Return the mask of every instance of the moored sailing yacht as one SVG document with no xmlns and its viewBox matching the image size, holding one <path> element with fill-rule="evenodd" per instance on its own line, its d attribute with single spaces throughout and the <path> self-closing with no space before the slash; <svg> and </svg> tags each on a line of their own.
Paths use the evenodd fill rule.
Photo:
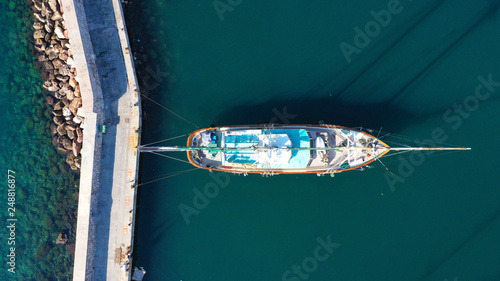
<svg viewBox="0 0 500 281">
<path fill-rule="evenodd" d="M 260 125 L 216 127 L 201 129 L 189 134 L 186 147 L 141 147 L 140 151 L 144 152 L 157 151 L 187 151 L 188 160 L 193 165 L 199 168 L 217 171 L 230 172 L 239 174 L 258 173 L 266 176 L 282 174 L 304 174 L 311 173 L 332 175 L 349 170 L 360 169 L 377 160 L 392 151 L 433 150 L 467 150 L 471 148 L 455 147 L 392 147 L 364 130 L 332 125 L 287 125 L 266 124 Z"/>
</svg>

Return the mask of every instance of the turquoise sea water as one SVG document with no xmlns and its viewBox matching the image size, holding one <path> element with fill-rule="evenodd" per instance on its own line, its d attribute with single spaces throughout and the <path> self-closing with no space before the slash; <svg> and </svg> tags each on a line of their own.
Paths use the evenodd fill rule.
<svg viewBox="0 0 500 281">
<path fill-rule="evenodd" d="M 0 33 L 4 36 L 0 43 L 0 119 L 0 163 L 2 178 L 0 201 L 0 253 L 1 259 L 0 280 L 71 280 L 73 259 L 69 252 L 74 245 L 74 236 L 76 213 L 78 175 L 70 171 L 65 162 L 65 157 L 57 153 L 56 149 L 52 144 L 49 123 L 52 118 L 49 108 L 45 105 L 46 94 L 42 90 L 42 81 L 32 53 L 32 21 L 30 17 L 30 8 L 27 2 L 14 0 L 9 1 L 1 0 L 0 5 Z M 68 245 L 55 245 L 60 231 L 68 235 Z M 9 185 L 15 189 L 9 191 Z"/>
<path fill-rule="evenodd" d="M 388 173 L 378 163 L 374 169 L 339 174 L 335 178 L 306 175 L 263 178 L 258 175 L 245 177 L 197 171 L 141 186 L 140 191 L 135 263 L 147 270 L 146 280 L 500 280 L 500 196 L 496 145 L 499 138 L 500 50 L 498 1 L 400 1 L 284 1 L 159 1 L 135 1 L 126 11 L 143 88 L 153 98 L 200 126 L 250 124 L 273 121 L 279 123 L 316 123 L 320 120 L 333 124 L 374 128 L 423 140 L 433 138 L 443 142 L 472 147 L 472 151 L 420 157 L 408 155 L 393 164 L 387 157 L 386 164 L 396 176 Z M 145 100 L 143 144 L 189 133 L 196 128 Z M 141 182 L 147 182 L 179 170 L 190 169 L 189 165 L 153 155 L 142 155 Z M 221 20 L 213 3 L 230 5 Z M 356 27 L 363 31 L 367 25 L 371 37 L 356 36 Z M 348 61 L 340 46 L 352 45 Z M 392 11 L 390 21 L 382 9 Z M 181 209 L 194 212 L 183 217 Z M 184 140 L 173 140 L 170 144 L 183 144 Z M 210 197 L 200 198 L 206 188 Z M 375 24 L 377 14 L 382 23 Z M 181 152 L 177 158 L 186 159 Z"/>
</svg>

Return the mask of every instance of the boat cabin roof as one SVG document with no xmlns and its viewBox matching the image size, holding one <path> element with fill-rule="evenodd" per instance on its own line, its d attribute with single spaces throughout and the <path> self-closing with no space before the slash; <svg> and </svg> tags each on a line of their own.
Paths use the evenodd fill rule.
<svg viewBox="0 0 500 281">
<path fill-rule="evenodd" d="M 286 147 L 291 147 L 310 148 L 310 137 L 305 129 L 267 129 L 265 130 L 242 130 L 227 132 L 223 132 L 221 142 L 222 147 L 234 148 L 267 147 L 271 148 Z M 266 168 L 286 169 L 287 168 L 306 168 L 311 158 L 311 152 L 308 150 L 294 150 L 270 149 L 265 151 L 240 150 L 226 151 L 223 158 L 223 165 L 227 165 L 232 163 L 243 164 L 266 164 Z"/>
</svg>

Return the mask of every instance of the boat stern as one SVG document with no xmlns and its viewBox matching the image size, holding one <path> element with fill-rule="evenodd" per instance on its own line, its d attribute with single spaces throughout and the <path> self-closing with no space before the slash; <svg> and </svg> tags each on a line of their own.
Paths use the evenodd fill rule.
<svg viewBox="0 0 500 281">
<path fill-rule="evenodd" d="M 220 165 L 222 161 L 222 152 L 216 150 L 221 147 L 222 135 L 218 128 L 208 128 L 206 129 L 201 129 L 194 132 L 188 137 L 187 144 L 188 147 L 202 147 L 207 149 L 191 150 L 187 151 L 187 156 L 190 163 L 195 166 L 201 168 L 208 169 L 212 169 Z"/>
</svg>

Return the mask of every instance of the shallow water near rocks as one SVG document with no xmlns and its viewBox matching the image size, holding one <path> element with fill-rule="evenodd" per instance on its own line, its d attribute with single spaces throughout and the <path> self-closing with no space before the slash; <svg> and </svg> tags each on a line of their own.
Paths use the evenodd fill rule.
<svg viewBox="0 0 500 281">
<path fill-rule="evenodd" d="M 70 171 L 65 162 L 65 156 L 58 154 L 52 143 L 49 125 L 52 117 L 45 101 L 46 94 L 42 91 L 40 73 L 34 62 L 31 43 L 33 31 L 31 27 L 30 8 L 26 2 L 14 0 L 8 1 L 0 0 L 0 30 L 4 37 L 0 44 L 0 109 L 2 113 L 0 117 L 0 164 L 3 184 L 0 199 L 0 253 L 1 257 L 0 280 L 72 280 L 73 257 L 69 253 L 75 240 L 74 231 L 76 224 L 76 214 L 78 175 Z M 59 231 L 68 234 L 68 245 L 55 245 Z M 14 192 L 7 189 L 12 182 L 15 186 Z M 8 183 L 9 170 L 12 177 Z"/>
<path fill-rule="evenodd" d="M 272 121 L 279 123 L 316 123 L 320 120 L 333 124 L 379 129 L 423 140 L 435 137 L 447 143 L 472 147 L 470 151 L 405 160 L 413 167 L 402 167 L 386 159 L 388 168 L 401 178 L 395 181 L 378 163 L 374 169 L 339 174 L 334 178 L 305 175 L 264 178 L 257 176 L 242 177 L 197 171 L 141 186 L 140 191 L 135 264 L 148 270 L 146 280 L 497 280 L 500 276 L 499 261 L 500 208 L 495 145 L 500 120 L 497 116 L 500 87 L 490 85 L 490 95 L 483 80 L 500 81 L 499 26 L 498 1 L 402 1 L 386 26 L 370 27 L 373 36 L 346 59 L 339 45 L 343 42 L 355 47 L 356 26 L 362 31 L 376 20 L 370 11 L 378 13 L 396 1 L 257 1 L 244 1 L 224 13 L 222 22 L 211 1 L 141 1 L 131 5 L 126 13 L 143 85 L 153 98 L 201 127 L 216 125 L 256 124 Z M 145 100 L 143 144 L 189 133 L 196 128 Z M 153 155 L 142 155 L 141 182 L 147 182 L 179 170 L 190 169 L 189 165 Z M 340 244 L 330 252 L 318 249 L 318 239 Z M 183 216 L 179 206 L 194 207 L 194 214 Z M 200 199 L 206 187 L 212 198 Z M 474 96 L 477 85 L 482 85 L 479 98 Z M 183 139 L 169 144 L 184 145 Z M 186 159 L 180 152 L 176 157 Z"/>
</svg>

